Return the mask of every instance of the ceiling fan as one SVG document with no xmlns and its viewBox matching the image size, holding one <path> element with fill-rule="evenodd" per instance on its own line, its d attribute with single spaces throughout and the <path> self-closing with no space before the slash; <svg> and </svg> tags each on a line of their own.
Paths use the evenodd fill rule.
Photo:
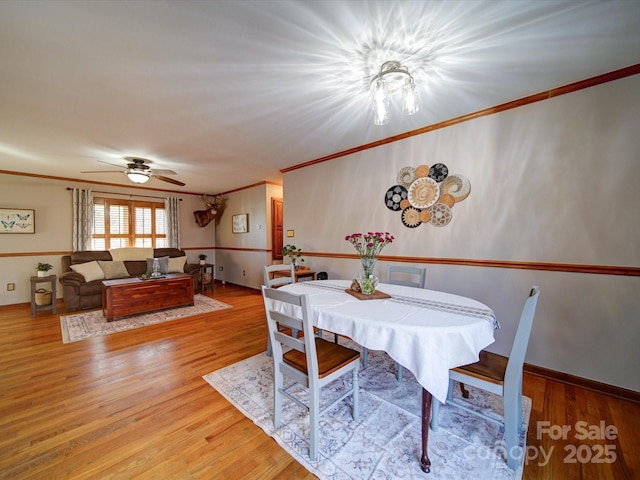
<svg viewBox="0 0 640 480">
<path fill-rule="evenodd" d="M 152 169 L 146 164 L 151 163 L 151 160 L 137 157 L 124 157 L 128 162 L 125 167 L 118 165 L 98 160 L 101 163 L 114 166 L 123 169 L 117 172 L 112 170 L 108 171 L 84 171 L 80 173 L 124 173 L 134 183 L 141 184 L 145 183 L 151 178 L 155 178 L 159 180 L 181 186 L 185 186 L 187 184 L 172 178 L 167 177 L 164 175 L 177 175 L 176 171 L 159 169 Z"/>
</svg>

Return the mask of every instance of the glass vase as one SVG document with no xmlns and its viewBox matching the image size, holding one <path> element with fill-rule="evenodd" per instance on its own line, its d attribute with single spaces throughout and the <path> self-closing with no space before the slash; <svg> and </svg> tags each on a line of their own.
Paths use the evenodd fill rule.
<svg viewBox="0 0 640 480">
<path fill-rule="evenodd" d="M 377 261 L 377 257 L 369 257 L 363 256 L 361 259 L 363 269 L 358 275 L 357 280 L 360 286 L 361 292 L 366 295 L 370 295 L 375 293 L 379 280 L 379 276 L 375 266 Z"/>
</svg>

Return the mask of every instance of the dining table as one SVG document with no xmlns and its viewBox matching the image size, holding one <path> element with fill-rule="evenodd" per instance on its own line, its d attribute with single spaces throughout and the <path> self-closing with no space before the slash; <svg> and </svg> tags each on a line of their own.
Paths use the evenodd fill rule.
<svg viewBox="0 0 640 480">
<path fill-rule="evenodd" d="M 427 289 L 380 283 L 373 295 L 363 295 L 351 290 L 351 280 L 318 280 L 285 285 L 279 289 L 296 294 L 308 296 L 314 324 L 320 330 L 324 330 L 347 337 L 367 349 L 384 351 L 394 360 L 412 373 L 422 388 L 422 452 L 420 462 L 422 470 L 429 473 L 431 465 L 427 451 L 432 398 L 445 403 L 449 386 L 449 369 L 476 362 L 482 349 L 494 342 L 494 331 L 499 325 L 492 310 L 477 300 L 450 293 Z"/>
</svg>

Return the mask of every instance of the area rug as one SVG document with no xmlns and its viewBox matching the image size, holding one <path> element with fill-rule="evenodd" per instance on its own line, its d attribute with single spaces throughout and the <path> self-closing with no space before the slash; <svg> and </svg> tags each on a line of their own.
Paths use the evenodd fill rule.
<svg viewBox="0 0 640 480">
<path fill-rule="evenodd" d="M 194 306 L 180 307 L 140 314 L 120 317 L 109 323 L 104 316 L 102 310 L 83 312 L 60 317 L 60 321 L 63 343 L 69 343 L 142 327 L 149 325 L 180 319 L 200 314 L 213 312 L 232 307 L 227 304 L 202 295 L 194 295 Z"/>
<path fill-rule="evenodd" d="M 503 430 L 496 425 L 454 407 L 440 406 L 440 428 L 429 433 L 429 456 L 432 463 L 431 473 L 426 474 L 420 469 L 419 460 L 421 453 L 421 388 L 411 373 L 405 370 L 403 380 L 398 382 L 395 375 L 395 364 L 383 351 L 369 353 L 369 367 L 360 371 L 360 414 L 357 420 L 352 419 L 350 399 L 343 401 L 321 416 L 320 452 L 318 461 L 312 463 L 309 458 L 309 422 L 307 412 L 287 398 L 283 400 L 283 426 L 275 431 L 273 424 L 273 361 L 263 353 L 204 376 L 205 380 L 272 438 L 309 471 L 321 479 L 434 479 L 512 480 L 522 478 L 523 459 L 515 472 L 508 468 L 502 456 L 504 451 Z M 493 412 L 502 413 L 501 398 L 468 386 L 471 395 L 469 401 L 486 413 Z M 321 406 L 338 397 L 344 386 L 343 380 L 339 379 L 323 389 Z M 531 408 L 531 399 L 523 397 L 524 424 L 528 425 Z M 306 389 L 296 387 L 300 399 L 307 401 Z M 526 431 L 520 438 L 520 446 L 525 450 Z M 341 340 L 341 344 L 359 348 L 346 340 Z M 456 385 L 456 398 L 464 403 Z"/>
</svg>

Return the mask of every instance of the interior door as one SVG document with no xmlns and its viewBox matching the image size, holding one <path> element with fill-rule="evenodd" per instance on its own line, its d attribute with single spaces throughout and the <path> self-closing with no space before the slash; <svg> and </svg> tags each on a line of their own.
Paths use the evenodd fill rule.
<svg viewBox="0 0 640 480">
<path fill-rule="evenodd" d="M 272 260 L 283 260 L 282 250 L 284 245 L 283 240 L 284 236 L 283 227 L 283 198 L 272 198 L 271 200 L 272 248 Z"/>
</svg>

